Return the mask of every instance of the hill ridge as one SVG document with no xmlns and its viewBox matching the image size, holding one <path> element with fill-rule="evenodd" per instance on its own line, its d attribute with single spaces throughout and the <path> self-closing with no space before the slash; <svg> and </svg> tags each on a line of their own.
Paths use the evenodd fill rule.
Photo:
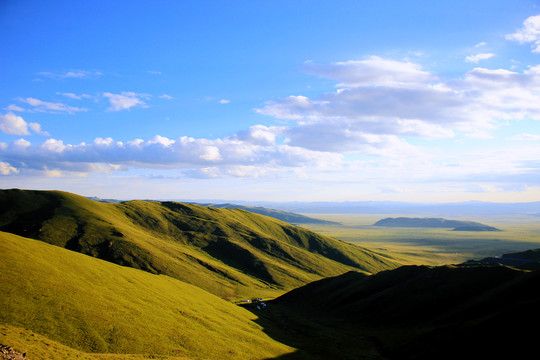
<svg viewBox="0 0 540 360">
<path fill-rule="evenodd" d="M 165 274 L 198 286 L 223 297 L 266 296 L 274 295 L 323 277 L 336 275 L 354 269 L 371 273 L 400 266 L 392 259 L 345 242 L 330 238 L 276 219 L 238 209 L 223 209 L 173 202 L 160 202 L 136 200 L 117 203 L 96 202 L 78 195 L 58 191 L 2 190 L 0 194 L 0 230 L 40 240 L 122 265 L 137 268 L 156 274 Z"/>
</svg>

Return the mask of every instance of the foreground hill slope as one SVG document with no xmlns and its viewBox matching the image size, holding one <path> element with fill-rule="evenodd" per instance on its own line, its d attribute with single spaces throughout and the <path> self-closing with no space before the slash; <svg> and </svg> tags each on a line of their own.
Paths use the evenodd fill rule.
<svg viewBox="0 0 540 360">
<path fill-rule="evenodd" d="M 165 274 L 200 287 L 222 297 L 271 296 L 323 277 L 334 276 L 354 269 L 368 273 L 398 267 L 396 262 L 384 256 L 345 242 L 326 237 L 272 218 L 236 209 L 220 209 L 170 202 L 131 201 L 120 203 L 102 203 L 69 193 L 53 191 L 3 190 L 0 194 L 0 230 L 35 239 L 119 264 L 143 270 L 155 274 Z"/>
<path fill-rule="evenodd" d="M 527 324 L 537 323 L 540 319 L 540 271 L 529 272 L 501 266 L 482 267 L 448 266 L 435 267 L 419 266 L 405 266 L 394 270 L 385 271 L 371 276 L 353 272 L 315 282 L 294 290 L 276 299 L 275 304 L 296 313 L 312 318 L 316 318 L 335 327 L 352 331 L 358 336 L 371 336 L 379 345 L 379 350 L 390 358 L 409 359 L 501 358 L 506 355 L 516 359 L 536 351 L 535 333 L 527 330 Z"/>
<path fill-rule="evenodd" d="M 147 272 L 121 266 L 70 251 L 38 241 L 0 232 L 0 284 L 2 291 L 0 298 L 0 311 L 1 337 L 10 346 L 29 346 L 29 341 L 24 342 L 21 334 L 31 331 L 78 351 L 94 353 L 118 353 L 163 355 L 202 359 L 263 359 L 285 354 L 295 350 L 273 340 L 263 332 L 263 328 L 255 323 L 256 317 L 246 310 L 196 287 L 163 275 L 154 275 Z M 36 346 L 17 350 L 27 352 L 30 359 L 56 359 L 60 346 L 42 341 Z M 68 349 L 60 349 L 63 354 L 76 354 Z"/>
</svg>

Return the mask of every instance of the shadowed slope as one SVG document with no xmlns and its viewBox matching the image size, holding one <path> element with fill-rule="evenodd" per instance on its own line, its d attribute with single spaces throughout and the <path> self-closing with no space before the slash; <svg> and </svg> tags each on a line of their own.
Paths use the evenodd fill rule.
<svg viewBox="0 0 540 360">
<path fill-rule="evenodd" d="M 0 193 L 0 230 L 40 240 L 89 255 L 156 274 L 166 274 L 198 286 L 223 297 L 250 296 L 272 296 L 281 292 L 327 276 L 333 276 L 355 269 L 371 273 L 398 266 L 392 260 L 354 245 L 317 234 L 272 218 L 236 209 L 220 209 L 170 202 L 132 201 L 121 203 L 100 203 L 77 195 L 61 192 L 5 190 Z"/>
<path fill-rule="evenodd" d="M 367 336 L 376 339 L 382 353 L 394 359 L 445 359 L 469 357 L 487 358 L 492 357 L 499 358 L 503 355 L 518 358 L 536 350 L 534 333 L 526 330 L 526 324 L 540 321 L 540 271 L 528 272 L 505 267 L 450 267 L 405 266 L 400 268 L 368 276 L 353 272 L 332 278 L 324 279 L 294 290 L 276 299 L 274 303 L 285 309 L 325 322 L 341 329 L 348 329 L 360 336 Z"/>
</svg>

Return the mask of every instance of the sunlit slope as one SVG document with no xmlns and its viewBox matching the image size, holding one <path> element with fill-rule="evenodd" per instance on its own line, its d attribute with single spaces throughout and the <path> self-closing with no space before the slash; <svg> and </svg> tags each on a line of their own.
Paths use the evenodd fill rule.
<svg viewBox="0 0 540 360">
<path fill-rule="evenodd" d="M 164 275 L 155 275 L 139 270 L 121 266 L 38 241 L 0 232 L 0 285 L 2 292 L 0 299 L 0 323 L 27 329 L 80 351 L 97 352 L 174 355 L 206 359 L 257 359 L 270 358 L 294 350 L 269 338 L 260 326 L 253 322 L 256 318 L 252 313 L 201 289 Z"/>
<path fill-rule="evenodd" d="M 74 359 L 81 360 L 146 360 L 150 359 L 171 360 L 188 360 L 193 359 L 188 357 L 180 355 L 169 356 L 165 355 L 131 354 L 95 353 L 80 351 L 26 329 L 9 325 L 0 324 L 0 344 L 7 344 L 20 354 L 26 354 L 26 358 L 32 360 L 70 360 Z"/>
<path fill-rule="evenodd" d="M 371 273 L 398 266 L 395 262 L 385 257 L 354 245 L 317 234 L 272 218 L 236 209 L 220 209 L 170 202 L 130 201 L 118 204 L 96 202 L 80 196 L 63 192 L 5 190 L 0 193 L 0 230 L 40 240 L 119 264 L 144 270 L 151 273 L 168 275 L 198 286 L 222 297 L 249 296 L 271 296 L 322 277 L 334 276 L 354 269 Z"/>
<path fill-rule="evenodd" d="M 405 266 L 397 269 L 386 271 L 373 275 L 366 275 L 353 272 L 315 282 L 294 290 L 277 299 L 274 303 L 306 317 L 324 319 L 334 326 L 351 330 L 360 336 L 373 336 L 380 345 L 379 349 L 391 358 L 402 359 L 448 359 L 463 358 L 463 354 L 467 354 L 467 358 L 502 358 L 503 354 L 509 358 L 518 358 L 536 350 L 536 335 L 529 330 L 529 324 L 540 322 L 540 271 L 529 272 L 501 266 L 479 267 L 444 266 L 438 267 L 416 266 Z"/>
</svg>

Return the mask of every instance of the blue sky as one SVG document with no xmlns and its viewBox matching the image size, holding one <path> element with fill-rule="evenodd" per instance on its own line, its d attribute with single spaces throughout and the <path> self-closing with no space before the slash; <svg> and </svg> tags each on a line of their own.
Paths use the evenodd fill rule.
<svg viewBox="0 0 540 360">
<path fill-rule="evenodd" d="M 178 1 L 3 1 L 0 9 L 0 188 L 56 189 L 105 198 L 204 199 L 286 201 L 314 201 L 383 200 L 436 202 L 474 200 L 514 202 L 540 200 L 540 4 L 536 1 Z"/>
</svg>

